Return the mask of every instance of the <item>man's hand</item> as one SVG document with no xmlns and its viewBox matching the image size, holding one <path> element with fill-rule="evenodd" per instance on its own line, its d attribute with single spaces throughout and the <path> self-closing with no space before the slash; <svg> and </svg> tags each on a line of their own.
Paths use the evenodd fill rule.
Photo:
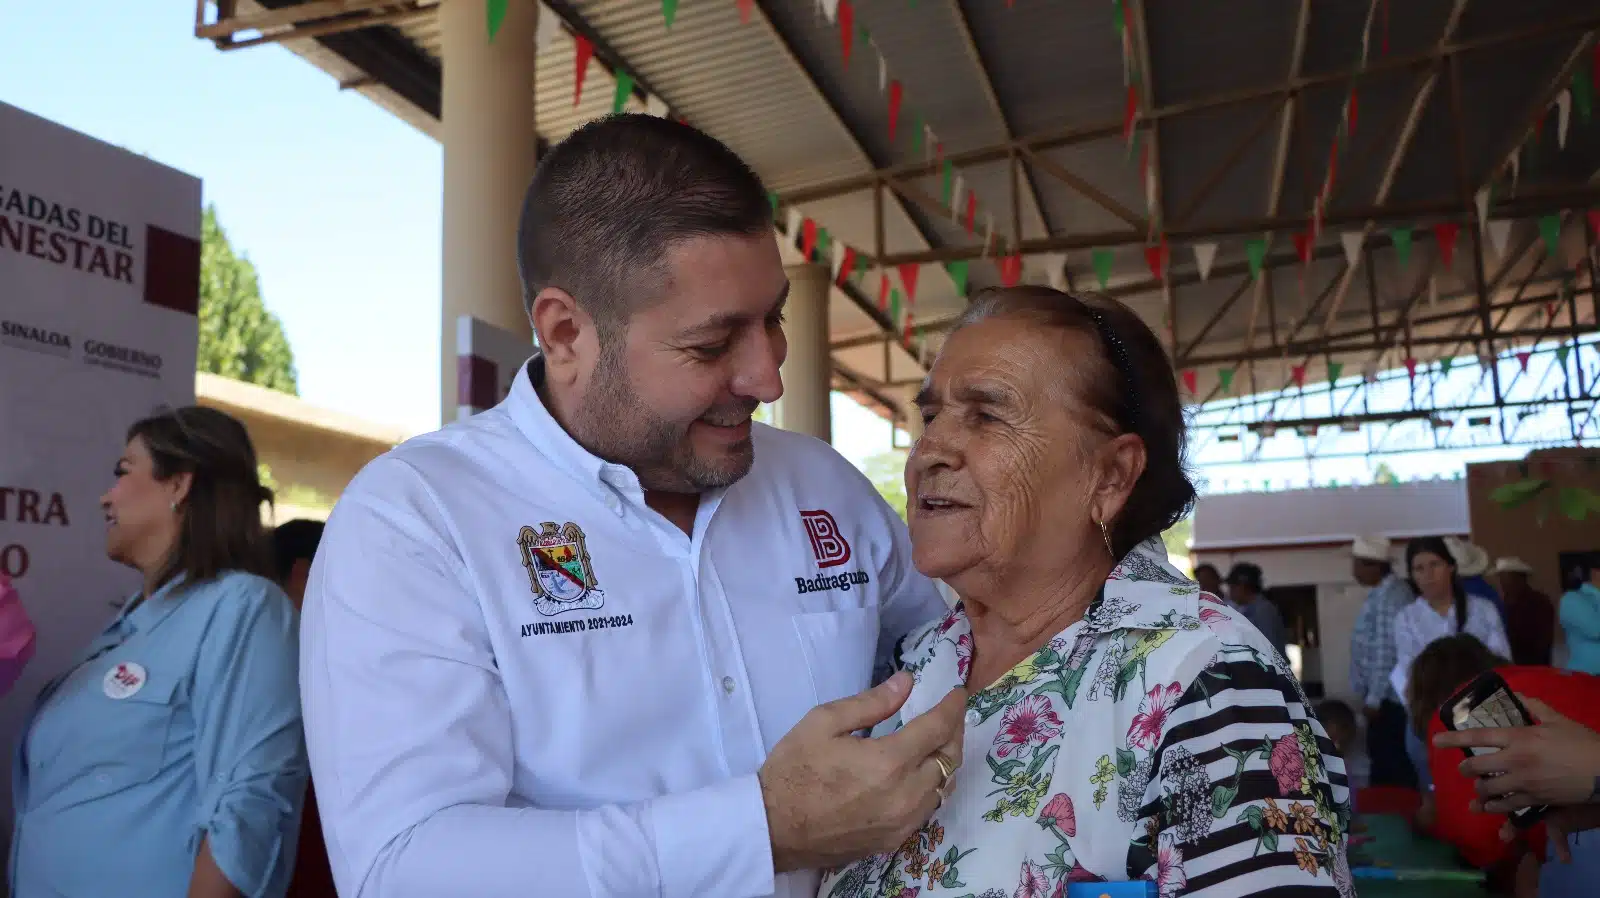
<svg viewBox="0 0 1600 898">
<path fill-rule="evenodd" d="M 1478 778 L 1477 789 L 1483 812 L 1502 813 L 1533 805 L 1570 806 L 1583 804 L 1591 800 L 1600 771 L 1600 735 L 1554 711 L 1542 701 L 1518 695 L 1539 723 L 1533 727 L 1467 729 L 1436 735 L 1434 745 L 1441 748 L 1494 748 L 1500 750 L 1466 759 L 1459 767 L 1464 775 Z"/>
<path fill-rule="evenodd" d="M 768 820 L 776 872 L 835 866 L 894 849 L 927 821 L 942 799 L 938 792 L 944 778 L 935 753 L 960 766 L 966 693 L 961 688 L 893 734 L 878 738 L 860 738 L 852 733 L 876 725 L 896 713 L 910 694 L 911 676 L 899 672 L 881 685 L 856 695 L 816 707 L 777 743 L 759 774 Z"/>
</svg>

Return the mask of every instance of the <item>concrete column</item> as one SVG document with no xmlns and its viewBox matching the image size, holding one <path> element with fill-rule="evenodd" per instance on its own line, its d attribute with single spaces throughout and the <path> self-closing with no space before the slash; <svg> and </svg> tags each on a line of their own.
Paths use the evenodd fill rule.
<svg viewBox="0 0 1600 898">
<path fill-rule="evenodd" d="M 831 362 L 828 307 L 831 284 L 828 270 L 820 265 L 803 264 L 786 267 L 790 288 L 786 311 L 787 359 L 780 370 L 785 392 L 774 408 L 777 426 L 831 442 L 831 412 L 830 408 Z"/>
<path fill-rule="evenodd" d="M 442 84 L 443 205 L 441 385 L 442 423 L 455 420 L 457 405 L 457 318 L 467 314 L 528 340 L 531 355 L 531 328 L 523 309 L 516 260 L 516 232 L 523 196 L 536 167 L 537 139 L 534 98 L 536 64 L 535 43 L 538 3 L 509 2 L 503 23 L 492 42 L 488 37 L 483 0 L 443 0 L 437 13 L 441 34 Z"/>
<path fill-rule="evenodd" d="M 901 411 L 904 416 L 905 429 L 910 439 L 913 443 L 923 434 L 923 422 L 920 411 L 915 402 L 915 398 L 920 389 L 920 385 L 904 387 L 901 402 Z"/>
</svg>

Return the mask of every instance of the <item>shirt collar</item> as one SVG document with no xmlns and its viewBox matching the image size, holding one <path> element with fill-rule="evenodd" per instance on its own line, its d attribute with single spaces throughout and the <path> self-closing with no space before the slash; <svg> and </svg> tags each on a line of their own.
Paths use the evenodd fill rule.
<svg viewBox="0 0 1600 898">
<path fill-rule="evenodd" d="M 541 353 L 536 352 L 525 364 L 522 371 L 514 380 L 509 394 L 501 404 L 519 430 L 545 458 L 580 483 L 595 488 L 608 486 L 630 496 L 642 499 L 642 489 L 634 472 L 625 466 L 608 462 L 594 455 L 574 440 L 549 411 L 538 391 L 545 378 L 545 363 Z"/>
</svg>

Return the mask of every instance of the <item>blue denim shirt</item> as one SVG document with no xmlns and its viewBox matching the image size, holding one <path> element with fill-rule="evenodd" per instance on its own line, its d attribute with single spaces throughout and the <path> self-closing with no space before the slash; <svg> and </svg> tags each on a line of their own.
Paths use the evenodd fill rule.
<svg viewBox="0 0 1600 898">
<path fill-rule="evenodd" d="M 288 886 L 308 773 L 302 730 L 297 677 L 297 616 L 287 597 L 270 581 L 245 573 L 229 572 L 191 587 L 171 582 L 152 597 L 125 610 L 88 648 L 76 668 L 46 686 L 23 733 L 12 769 L 16 812 L 10 873 L 13 898 L 86 898 L 115 894 L 186 895 L 202 838 L 222 872 L 246 897 L 280 898 Z"/>
</svg>

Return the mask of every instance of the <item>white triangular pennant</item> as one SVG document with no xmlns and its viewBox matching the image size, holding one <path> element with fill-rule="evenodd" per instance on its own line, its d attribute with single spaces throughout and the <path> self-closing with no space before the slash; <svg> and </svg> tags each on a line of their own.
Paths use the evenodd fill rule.
<svg viewBox="0 0 1600 898">
<path fill-rule="evenodd" d="M 965 187 L 963 176 L 957 175 L 953 186 L 950 210 L 953 219 L 958 218 Z"/>
<path fill-rule="evenodd" d="M 787 229 L 786 234 L 788 239 L 791 243 L 799 239 L 802 226 L 803 215 L 797 207 L 790 207 L 788 211 L 787 220 Z"/>
<path fill-rule="evenodd" d="M 986 259 L 989 255 L 991 250 L 993 237 L 993 215 L 989 212 L 985 212 L 985 234 L 983 256 Z"/>
<path fill-rule="evenodd" d="M 1364 239 L 1363 233 L 1347 231 L 1340 234 L 1341 241 L 1346 258 L 1348 268 L 1353 269 L 1359 265 Z"/>
<path fill-rule="evenodd" d="M 845 243 L 840 240 L 833 240 L 831 244 L 831 272 L 833 280 L 837 281 L 839 278 L 847 248 Z"/>
<path fill-rule="evenodd" d="M 557 15 L 541 2 L 538 7 L 535 37 L 536 51 L 543 52 L 555 36 L 561 32 L 561 21 Z"/>
<path fill-rule="evenodd" d="M 1487 226 L 1489 241 L 1497 257 L 1504 257 L 1505 252 L 1512 222 L 1509 220 L 1502 219 L 1490 221 Z"/>
<path fill-rule="evenodd" d="M 1488 211 L 1490 196 L 1490 188 L 1486 186 L 1477 191 L 1475 197 L 1475 201 L 1477 212 L 1478 222 L 1481 229 L 1485 226 L 1488 220 Z"/>
<path fill-rule="evenodd" d="M 1518 182 L 1520 170 L 1520 159 L 1521 149 L 1520 145 L 1511 155 L 1508 161 L 1511 174 L 1511 183 L 1514 192 Z"/>
<path fill-rule="evenodd" d="M 823 13 L 830 24 L 836 20 L 839 0 L 819 0 Z"/>
<path fill-rule="evenodd" d="M 1213 265 L 1218 246 L 1215 242 L 1194 244 L 1192 248 L 1201 280 L 1207 280 Z"/>
<path fill-rule="evenodd" d="M 1486 369 L 1492 367 L 1496 364 L 1496 359 L 1494 355 L 1486 350 L 1481 350 L 1477 356 L 1478 362 L 1481 367 Z"/>
<path fill-rule="evenodd" d="M 1377 382 L 1378 376 L 1378 363 L 1370 361 L 1363 365 L 1362 372 L 1364 380 L 1369 383 L 1373 383 Z"/>
<path fill-rule="evenodd" d="M 1147 210 L 1153 211 L 1156 206 L 1156 183 L 1155 166 L 1153 162 L 1146 166 L 1145 176 L 1145 186 L 1147 201 Z"/>
<path fill-rule="evenodd" d="M 886 93 L 888 86 L 888 73 L 886 61 L 881 51 L 874 44 L 874 49 L 877 53 L 879 82 L 880 93 Z"/>
<path fill-rule="evenodd" d="M 935 148 L 937 144 L 937 139 L 930 126 L 925 123 L 923 124 L 924 150 L 925 161 L 930 161 L 934 158 Z"/>
<path fill-rule="evenodd" d="M 1558 113 L 1557 128 L 1558 148 L 1564 148 L 1565 146 L 1570 118 L 1572 99 L 1570 90 L 1563 90 L 1557 98 L 1556 103 Z"/>
<path fill-rule="evenodd" d="M 664 118 L 670 117 L 670 111 L 667 102 L 658 96 L 652 94 L 646 96 L 646 110 L 649 115 Z"/>
<path fill-rule="evenodd" d="M 1065 266 L 1066 259 L 1064 255 L 1051 255 L 1044 258 L 1049 284 L 1054 289 L 1065 292 L 1067 288 L 1067 280 Z"/>
</svg>

